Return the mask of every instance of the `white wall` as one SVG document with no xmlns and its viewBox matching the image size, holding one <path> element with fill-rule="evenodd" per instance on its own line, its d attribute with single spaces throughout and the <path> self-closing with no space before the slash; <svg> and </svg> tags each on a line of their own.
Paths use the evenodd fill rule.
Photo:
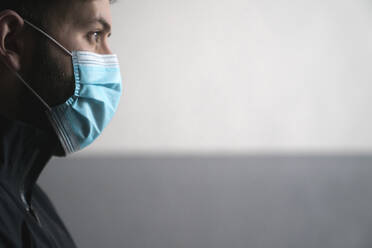
<svg viewBox="0 0 372 248">
<path fill-rule="evenodd" d="M 113 7 L 114 34 L 111 39 L 113 49 L 120 57 L 125 91 L 117 115 L 96 143 L 86 150 L 84 154 L 115 152 L 218 152 L 287 151 L 291 152 L 308 151 L 372 151 L 372 91 L 372 2 L 368 0 L 205 0 L 119 0 Z"/>
</svg>

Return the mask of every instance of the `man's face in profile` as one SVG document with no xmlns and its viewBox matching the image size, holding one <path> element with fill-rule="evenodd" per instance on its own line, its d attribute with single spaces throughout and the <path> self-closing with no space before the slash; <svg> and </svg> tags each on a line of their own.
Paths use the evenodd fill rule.
<svg viewBox="0 0 372 248">
<path fill-rule="evenodd" d="M 69 1 L 62 1 L 50 10 L 46 18 L 44 30 L 66 48 L 71 51 L 77 50 L 82 51 L 88 51 L 101 54 L 110 54 L 111 52 L 108 43 L 108 38 L 111 33 L 111 19 L 110 4 L 109 0 L 71 0 Z M 29 28 L 35 38 L 32 51 L 30 53 L 28 64 L 25 74 L 26 80 L 32 84 L 34 88 L 49 105 L 53 106 L 64 103 L 73 93 L 75 86 L 71 57 L 65 53 L 62 49 L 38 32 Z M 29 101 L 26 97 L 23 101 Z"/>
</svg>

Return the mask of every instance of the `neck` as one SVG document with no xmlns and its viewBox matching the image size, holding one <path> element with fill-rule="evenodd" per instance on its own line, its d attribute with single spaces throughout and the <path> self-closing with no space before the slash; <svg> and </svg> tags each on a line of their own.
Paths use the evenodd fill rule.
<svg viewBox="0 0 372 248">
<path fill-rule="evenodd" d="M 12 121 L 0 116 L 0 183 L 5 185 L 11 190 L 13 194 L 20 198 L 26 207 L 30 207 L 32 195 L 32 190 L 40 174 L 52 156 L 57 143 L 55 136 L 51 133 L 46 132 L 27 124 L 17 121 Z"/>
</svg>

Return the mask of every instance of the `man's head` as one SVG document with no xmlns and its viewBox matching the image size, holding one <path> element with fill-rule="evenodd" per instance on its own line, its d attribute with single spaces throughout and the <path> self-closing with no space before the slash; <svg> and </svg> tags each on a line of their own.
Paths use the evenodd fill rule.
<svg viewBox="0 0 372 248">
<path fill-rule="evenodd" d="M 81 50 L 102 54 L 111 54 L 108 44 L 108 38 L 111 32 L 110 0 L 2 0 L 0 4 L 0 114 L 12 119 L 21 120 L 27 122 L 44 129 L 51 129 L 44 114 L 45 108 L 18 79 L 11 70 L 18 72 L 43 99 L 51 106 L 60 104 L 67 100 L 73 93 L 75 87 L 71 58 L 59 47 L 24 22 L 25 19 L 36 25 L 49 34 L 70 51 Z"/>
</svg>

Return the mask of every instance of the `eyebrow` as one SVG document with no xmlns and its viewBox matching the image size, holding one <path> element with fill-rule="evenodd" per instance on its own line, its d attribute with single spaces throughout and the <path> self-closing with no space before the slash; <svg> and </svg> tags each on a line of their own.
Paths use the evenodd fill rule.
<svg viewBox="0 0 372 248">
<path fill-rule="evenodd" d="M 100 23 L 108 34 L 109 33 L 111 32 L 111 25 L 103 18 L 101 17 L 97 17 L 99 18 L 94 18 L 89 20 L 89 23 Z"/>
</svg>

